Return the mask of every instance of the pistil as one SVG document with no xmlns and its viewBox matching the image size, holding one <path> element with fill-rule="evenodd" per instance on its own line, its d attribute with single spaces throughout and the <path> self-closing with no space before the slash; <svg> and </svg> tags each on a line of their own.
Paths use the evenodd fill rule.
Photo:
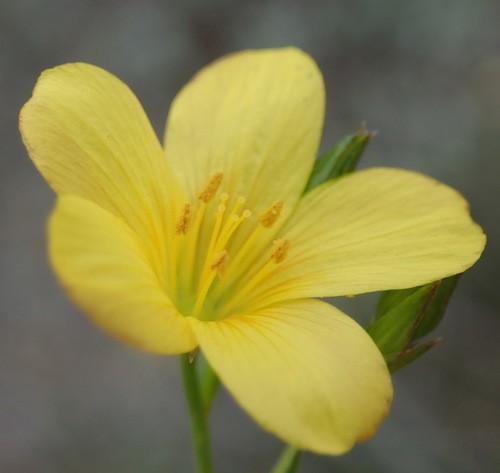
<svg viewBox="0 0 500 473">
<path fill-rule="evenodd" d="M 270 274 L 275 266 L 286 259 L 290 245 L 289 240 L 275 240 L 273 251 L 268 261 L 259 269 L 251 266 L 263 248 L 259 244 L 263 232 L 272 227 L 279 218 L 283 207 L 283 201 L 275 202 L 257 218 L 257 224 L 239 248 L 229 245 L 238 228 L 253 215 L 249 209 L 242 210 L 246 199 L 240 196 L 229 213 L 226 206 L 231 197 L 225 192 L 221 193 L 213 217 L 208 213 L 209 205 L 216 195 L 222 182 L 223 173 L 216 173 L 210 179 L 205 187 L 198 195 L 198 208 L 189 203 L 183 205 L 176 223 L 170 253 L 170 291 L 183 308 L 183 314 L 202 319 L 213 318 L 212 307 L 223 298 L 226 302 L 220 307 L 223 312 L 215 314 L 216 318 L 226 315 L 232 310 L 265 278 Z M 217 275 L 220 279 L 228 282 L 214 284 Z M 242 278 L 245 273 L 250 275 L 247 281 Z M 210 306 L 205 306 L 207 298 L 210 298 Z M 206 232 L 208 226 L 212 226 L 211 232 Z M 179 255 L 183 256 L 183 261 L 178 261 Z M 231 261 L 229 251 L 234 252 Z M 243 288 L 239 281 L 244 281 Z"/>
<path fill-rule="evenodd" d="M 273 242 L 274 248 L 269 260 L 252 276 L 249 279 L 241 288 L 238 288 L 237 298 L 232 299 L 230 303 L 225 308 L 225 315 L 238 308 L 238 305 L 240 305 L 250 293 L 259 284 L 267 277 L 268 277 L 277 265 L 282 263 L 286 258 L 291 244 L 289 240 L 285 239 L 278 239 Z"/>
<path fill-rule="evenodd" d="M 231 238 L 243 221 L 249 218 L 251 213 L 248 209 L 243 211 L 239 216 L 237 213 L 245 202 L 245 198 L 239 198 L 236 203 L 231 214 L 223 224 L 226 208 L 225 204 L 230 197 L 224 192 L 221 196 L 221 201 L 216 214 L 214 226 L 208 247 L 197 291 L 197 298 L 191 315 L 195 317 L 199 317 L 205 300 L 216 275 L 222 276 L 226 268 L 229 257 L 227 250 L 227 246 Z"/>
<path fill-rule="evenodd" d="M 282 201 L 278 201 L 274 203 L 260 215 L 258 219 L 259 223 L 247 238 L 243 244 L 238 250 L 232 259 L 230 267 L 228 270 L 228 278 L 232 281 L 236 281 L 241 278 L 244 274 L 251 272 L 251 266 L 254 260 L 248 257 L 256 246 L 264 231 L 272 227 L 279 217 L 284 205 Z M 228 285 L 224 286 L 219 286 L 215 289 L 214 298 L 220 298 L 228 289 Z"/>
</svg>

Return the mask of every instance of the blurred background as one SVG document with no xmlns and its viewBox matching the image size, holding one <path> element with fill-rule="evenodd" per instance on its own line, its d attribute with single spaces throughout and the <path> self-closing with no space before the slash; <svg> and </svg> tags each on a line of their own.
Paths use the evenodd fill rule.
<svg viewBox="0 0 500 473">
<path fill-rule="evenodd" d="M 198 69 L 224 53 L 240 49 L 297 45 L 315 57 L 325 77 L 328 99 L 323 150 L 362 123 L 379 132 L 366 153 L 362 166 L 399 166 L 428 173 L 459 189 L 470 201 L 472 213 L 490 237 L 483 259 L 463 277 L 446 317 L 437 332 L 443 341 L 421 360 L 395 375 L 395 400 L 391 414 L 375 438 L 338 459 L 305 454 L 300 472 L 415 473 L 454 472 L 494 473 L 500 471 L 500 316 L 499 265 L 500 77 L 500 3 L 496 0 L 321 1 L 195 0 L 178 1 L 0 0 L 0 253 L 0 471 L 12 473 L 124 473 L 191 472 L 187 419 L 176 357 L 157 357 L 127 348 L 98 331 L 67 301 L 47 265 L 45 226 L 54 198 L 28 158 L 17 131 L 18 110 L 28 98 L 41 70 L 66 62 L 87 61 L 101 66 L 122 78 L 138 95 L 161 136 L 169 104 L 177 91 Z M 282 448 L 279 441 L 259 429 L 223 391 L 216 402 L 212 425 L 216 466 L 220 473 L 267 472 Z M 338 303 L 360 322 L 370 317 L 375 299 L 371 296 Z"/>
</svg>

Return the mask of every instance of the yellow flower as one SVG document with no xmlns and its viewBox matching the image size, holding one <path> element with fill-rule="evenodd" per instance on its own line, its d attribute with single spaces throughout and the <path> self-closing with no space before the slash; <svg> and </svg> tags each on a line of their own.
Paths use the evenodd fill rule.
<svg viewBox="0 0 500 473">
<path fill-rule="evenodd" d="M 313 60 L 298 49 L 289 49 L 252 51 L 229 55 L 204 68 L 180 93 L 171 106 L 163 150 L 140 104 L 126 85 L 107 72 L 89 64 L 67 64 L 44 72 L 21 114 L 20 129 L 32 160 L 59 197 L 49 225 L 50 256 L 54 269 L 72 299 L 102 328 L 127 343 L 149 351 L 166 354 L 189 352 L 199 346 L 229 391 L 262 426 L 298 448 L 337 455 L 372 435 L 387 412 L 392 398 L 391 381 L 381 354 L 364 330 L 335 307 L 313 298 L 412 287 L 463 271 L 477 261 L 486 240 L 479 227 L 471 221 L 465 200 L 451 188 L 414 172 L 384 168 L 360 171 L 303 194 L 319 144 L 325 102 L 322 76 Z"/>
</svg>

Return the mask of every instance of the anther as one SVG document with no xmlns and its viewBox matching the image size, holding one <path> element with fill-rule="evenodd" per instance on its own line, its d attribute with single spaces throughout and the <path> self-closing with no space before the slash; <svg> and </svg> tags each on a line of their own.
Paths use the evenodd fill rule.
<svg viewBox="0 0 500 473">
<path fill-rule="evenodd" d="M 227 264 L 229 258 L 228 254 L 226 250 L 223 250 L 219 255 L 213 262 L 210 267 L 212 270 L 216 271 L 219 277 L 222 277 L 223 274 Z"/>
<path fill-rule="evenodd" d="M 260 223 L 265 227 L 269 227 L 273 225 L 279 217 L 283 206 L 283 202 L 281 201 L 276 202 L 259 217 Z"/>
<path fill-rule="evenodd" d="M 198 199 L 204 202 L 207 203 L 212 199 L 219 188 L 224 174 L 220 172 L 213 175 L 204 190 L 199 194 Z"/>
<path fill-rule="evenodd" d="M 291 241 L 287 240 L 280 239 L 273 242 L 274 244 L 274 250 L 271 256 L 271 258 L 277 265 L 286 259 L 290 246 L 290 242 Z"/>
<path fill-rule="evenodd" d="M 191 220 L 192 212 L 192 208 L 190 204 L 186 203 L 184 205 L 182 214 L 179 219 L 176 225 L 175 234 L 178 235 L 185 235 L 188 231 Z"/>
</svg>

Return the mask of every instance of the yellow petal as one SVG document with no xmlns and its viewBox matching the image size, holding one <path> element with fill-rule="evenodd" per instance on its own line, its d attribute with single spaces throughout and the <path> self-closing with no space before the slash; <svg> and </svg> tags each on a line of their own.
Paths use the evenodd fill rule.
<svg viewBox="0 0 500 473">
<path fill-rule="evenodd" d="M 382 168 L 357 172 L 321 187 L 306 195 L 282 232 L 284 238 L 291 240 L 288 256 L 249 298 L 259 298 L 261 303 L 296 297 L 316 297 L 355 294 L 380 290 L 405 288 L 420 285 L 465 271 L 478 259 L 485 245 L 485 237 L 481 229 L 470 217 L 467 203 L 459 193 L 445 185 L 418 173 L 396 169 Z"/>
<path fill-rule="evenodd" d="M 105 331 L 127 343 L 145 350 L 164 354 L 187 352 L 197 345 L 186 319 L 177 313 L 152 269 L 142 242 L 120 219 L 89 201 L 73 196 L 66 196 L 58 199 L 56 208 L 50 220 L 49 232 L 51 261 L 60 280 L 72 299 Z"/>
<path fill-rule="evenodd" d="M 207 358 L 227 388 L 246 411 L 262 426 L 295 447 L 325 454 L 340 454 L 352 447 L 355 442 L 367 439 L 375 432 L 388 410 L 392 397 L 392 386 L 384 360 L 371 339 L 361 327 L 343 313 L 328 304 L 314 300 L 298 300 L 267 308 L 252 315 L 230 318 L 215 322 L 201 322 L 191 318 L 195 333 Z"/>
<path fill-rule="evenodd" d="M 285 200 L 284 216 L 293 208 L 308 178 L 319 143 L 324 113 L 324 87 L 321 74 L 316 65 L 308 55 L 294 48 L 272 50 L 246 51 L 226 56 L 203 69 L 181 91 L 172 104 L 165 134 L 166 153 L 193 200 L 217 171 L 225 174 L 220 188 L 228 193 L 233 200 L 241 196 L 248 198 L 245 205 L 257 214 L 276 201 Z"/>
<path fill-rule="evenodd" d="M 131 227 L 151 244 L 159 246 L 164 239 L 163 217 L 176 214 L 171 199 L 179 194 L 177 181 L 168 168 L 159 142 L 139 102 L 127 86 L 114 76 L 99 68 L 88 64 L 77 63 L 63 65 L 44 72 L 37 83 L 32 97 L 22 109 L 20 119 L 20 126 L 24 142 L 34 163 L 56 193 L 78 195 L 92 201 L 125 220 Z"/>
</svg>

